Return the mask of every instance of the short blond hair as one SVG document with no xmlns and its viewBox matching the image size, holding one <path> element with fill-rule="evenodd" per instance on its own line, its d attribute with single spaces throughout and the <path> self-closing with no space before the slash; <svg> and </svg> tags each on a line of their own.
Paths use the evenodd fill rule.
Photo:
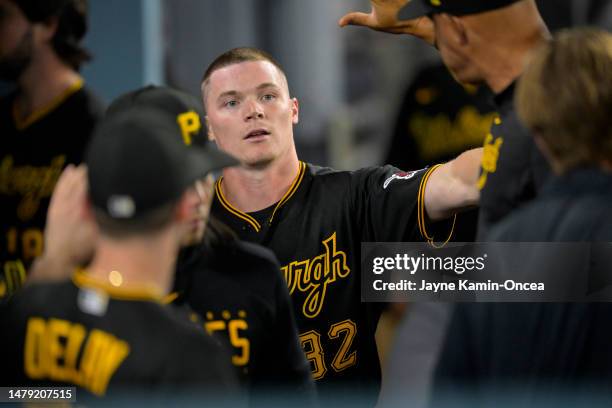
<svg viewBox="0 0 612 408">
<path fill-rule="evenodd" d="M 239 48 L 234 48 L 218 56 L 207 68 L 204 74 L 201 82 L 201 86 L 203 93 L 203 100 L 206 105 L 206 95 L 204 90 L 208 87 L 211 75 L 216 71 L 231 65 L 247 62 L 265 61 L 270 63 L 276 67 L 286 82 L 287 82 L 286 75 L 280 64 L 268 53 L 260 49 L 249 47 L 237 47 Z"/>
<path fill-rule="evenodd" d="M 595 28 L 576 28 L 562 31 L 538 50 L 533 57 L 518 83 L 515 101 L 519 117 L 532 132 L 542 139 L 553 161 L 553 166 L 561 172 L 580 166 L 597 164 L 603 161 L 612 162 L 612 46 L 612 34 Z"/>
</svg>

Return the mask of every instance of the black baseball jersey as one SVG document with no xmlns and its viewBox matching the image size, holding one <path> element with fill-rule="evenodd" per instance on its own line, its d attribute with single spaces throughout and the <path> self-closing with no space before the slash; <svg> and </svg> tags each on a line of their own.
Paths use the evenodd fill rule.
<svg viewBox="0 0 612 408">
<path fill-rule="evenodd" d="M 26 272 L 33 259 L 41 254 L 43 249 L 43 232 L 49 200 L 56 182 L 64 168 L 71 163 L 77 164 L 81 162 L 84 151 L 96 122 L 103 114 L 102 106 L 91 92 L 78 83 L 58 99 L 42 110 L 35 112 L 25 121 L 18 121 L 14 112 L 15 92 L 0 101 L 0 212 L 2 216 L 0 222 L 0 300 L 20 287 L 25 279 Z"/>
<path fill-rule="evenodd" d="M 92 278 L 78 271 L 71 280 L 26 286 L 3 307 L 0 323 L 2 328 L 0 382 L 4 386 L 76 385 L 79 396 L 98 397 L 113 397 L 125 391 L 176 392 L 185 389 L 204 389 L 224 395 L 235 392 L 236 379 L 225 351 L 220 344 L 171 307 L 163 304 L 145 290 L 138 291 L 116 288 Z"/>
<path fill-rule="evenodd" d="M 299 343 L 296 325 L 288 291 L 279 269 L 279 264 L 272 252 L 258 245 L 237 240 L 229 240 L 220 243 L 209 249 L 203 245 L 192 246 L 181 252 L 177 268 L 175 290 L 178 297 L 174 302 L 178 304 L 185 303 L 200 316 L 191 317 L 211 334 L 219 334 L 228 344 L 232 352 L 231 361 L 235 367 L 239 377 L 249 388 L 252 403 L 273 388 L 276 393 L 284 392 L 286 396 L 299 402 L 302 407 L 315 400 L 315 390 L 309 367 Z"/>
<path fill-rule="evenodd" d="M 272 249 L 282 265 L 281 269 L 291 294 L 302 346 L 310 363 L 313 376 L 316 380 L 320 399 L 325 402 L 334 398 L 359 398 L 357 402 L 366 405 L 375 405 L 380 383 L 380 366 L 374 335 L 383 304 L 361 302 L 360 275 L 360 242 L 375 241 L 421 241 L 425 222 L 422 195 L 426 181 L 433 169 L 408 172 L 402 172 L 391 166 L 368 168 L 352 172 L 323 168 L 300 162 L 298 175 L 284 197 L 275 206 L 253 213 L 244 213 L 233 207 L 224 197 L 222 179 L 217 182 L 212 213 L 237 232 L 242 239 L 259 243 Z M 446 235 L 435 235 L 438 240 L 446 240 Z"/>
<path fill-rule="evenodd" d="M 480 199 L 480 213 L 478 231 L 478 241 L 484 240 L 490 228 L 513 210 L 535 197 L 550 174 L 550 169 L 545 159 L 538 149 L 530 134 L 520 123 L 513 106 L 514 84 L 496 96 L 495 100 L 499 114 L 495 119 L 490 131 L 485 138 L 480 178 L 478 184 L 481 190 Z"/>
</svg>

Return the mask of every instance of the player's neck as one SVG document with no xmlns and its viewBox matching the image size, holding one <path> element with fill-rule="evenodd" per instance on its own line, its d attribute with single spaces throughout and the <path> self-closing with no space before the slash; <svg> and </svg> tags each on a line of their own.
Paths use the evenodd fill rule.
<svg viewBox="0 0 612 408">
<path fill-rule="evenodd" d="M 49 55 L 36 56 L 30 65 L 21 76 L 19 80 L 19 87 L 20 91 L 16 100 L 18 112 L 21 119 L 26 118 L 34 112 L 47 106 L 83 79 L 79 74 L 64 63 L 54 54 L 47 54 Z"/>
<path fill-rule="evenodd" d="M 488 55 L 483 56 L 482 60 L 487 62 L 483 68 L 485 72 L 485 80 L 490 89 L 496 94 L 500 93 L 517 80 L 522 73 L 532 53 L 536 49 L 549 38 L 549 34 L 545 26 L 535 27 L 521 42 L 518 42 L 509 47 L 504 47 L 496 48 L 492 47 L 484 50 Z"/>
<path fill-rule="evenodd" d="M 264 209 L 271 206 L 281 200 L 295 179 L 299 171 L 299 161 L 296 153 L 281 160 L 276 161 L 263 168 L 230 168 L 223 171 L 223 181 L 221 187 L 225 198 L 235 207 L 244 212 L 252 212 Z"/>
<path fill-rule="evenodd" d="M 164 234 L 152 239 L 134 239 L 112 240 L 100 236 L 93 261 L 87 268 L 88 274 L 94 278 L 117 287 L 117 282 L 112 282 L 111 272 L 116 271 L 120 274 L 121 278 L 119 287 L 128 288 L 145 288 L 161 296 L 165 295 L 170 292 L 172 283 L 178 247 L 171 242 L 172 238 L 170 234 Z"/>
</svg>

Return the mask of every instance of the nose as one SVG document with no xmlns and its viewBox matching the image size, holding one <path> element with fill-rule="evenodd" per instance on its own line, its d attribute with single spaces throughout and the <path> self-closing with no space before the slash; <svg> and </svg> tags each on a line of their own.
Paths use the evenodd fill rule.
<svg viewBox="0 0 612 408">
<path fill-rule="evenodd" d="M 246 111 L 245 120 L 262 119 L 264 116 L 264 112 L 260 104 L 256 101 L 249 101 L 251 102 L 247 103 L 245 107 Z"/>
</svg>

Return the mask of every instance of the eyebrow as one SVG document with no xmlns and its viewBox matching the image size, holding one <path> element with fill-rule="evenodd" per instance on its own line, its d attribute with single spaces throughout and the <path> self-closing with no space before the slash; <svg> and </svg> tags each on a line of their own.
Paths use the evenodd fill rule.
<svg viewBox="0 0 612 408">
<path fill-rule="evenodd" d="M 259 90 L 267 88 L 279 88 L 280 90 L 279 86 L 273 83 L 262 83 L 255 89 Z"/>
<path fill-rule="evenodd" d="M 263 83 L 257 86 L 256 89 L 258 91 L 263 89 L 270 88 L 280 89 L 280 88 L 277 84 L 268 82 L 267 83 Z M 230 96 L 234 97 L 240 95 L 240 92 L 233 90 L 229 91 L 227 91 L 220 94 L 217 99 L 222 99 L 226 97 Z"/>
<path fill-rule="evenodd" d="M 236 91 L 227 91 L 220 94 L 217 99 L 221 99 L 228 96 L 237 96 L 239 93 Z"/>
</svg>

